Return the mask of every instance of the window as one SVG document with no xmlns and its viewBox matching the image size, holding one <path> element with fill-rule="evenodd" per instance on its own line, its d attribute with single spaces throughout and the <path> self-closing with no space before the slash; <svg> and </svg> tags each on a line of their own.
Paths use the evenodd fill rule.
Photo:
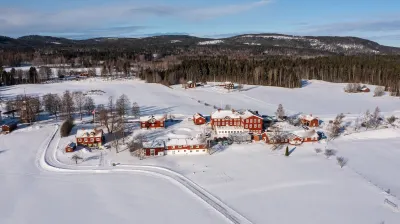
<svg viewBox="0 0 400 224">
<path fill-rule="evenodd" d="M 91 137 L 90 142 L 94 142 L 94 138 L 92 138 Z"/>
<path fill-rule="evenodd" d="M 82 142 L 82 139 L 78 138 L 78 142 Z"/>
<path fill-rule="evenodd" d="M 249 119 L 249 123 L 253 123 L 253 119 Z"/>
<path fill-rule="evenodd" d="M 196 145 L 196 148 L 199 148 L 199 145 Z"/>
<path fill-rule="evenodd" d="M 246 130 L 248 127 L 247 123 L 245 126 Z"/>
<path fill-rule="evenodd" d="M 96 141 L 99 142 L 101 141 L 101 138 L 96 138 Z"/>
<path fill-rule="evenodd" d="M 145 123 L 142 123 L 142 127 L 145 127 L 146 126 Z"/>
<path fill-rule="evenodd" d="M 199 150 L 196 150 L 196 152 L 199 152 Z"/>
<path fill-rule="evenodd" d="M 86 138 L 85 137 L 84 142 L 88 142 L 88 139 Z"/>
<path fill-rule="evenodd" d="M 181 144 L 180 146 L 179 144 L 178 148 L 182 148 Z"/>
<path fill-rule="evenodd" d="M 222 122 L 222 126 L 225 126 L 225 122 Z"/>
<path fill-rule="evenodd" d="M 154 125 L 156 124 L 151 124 L 152 127 L 156 126 Z"/>
<path fill-rule="evenodd" d="M 191 145 L 190 148 L 193 148 L 193 145 Z"/>
<path fill-rule="evenodd" d="M 160 126 L 163 127 L 164 125 L 164 123 L 160 123 Z"/>
</svg>

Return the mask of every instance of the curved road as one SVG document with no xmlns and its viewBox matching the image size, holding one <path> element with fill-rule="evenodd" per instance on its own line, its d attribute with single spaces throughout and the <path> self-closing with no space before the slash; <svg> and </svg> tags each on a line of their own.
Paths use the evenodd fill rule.
<svg viewBox="0 0 400 224">
<path fill-rule="evenodd" d="M 166 168 L 151 166 L 127 165 L 119 165 L 115 167 L 84 166 L 75 166 L 61 163 L 57 158 L 56 153 L 57 147 L 60 140 L 58 133 L 59 126 L 57 124 L 55 127 L 54 133 L 46 139 L 41 150 L 38 155 L 37 162 L 38 167 L 47 171 L 57 172 L 92 173 L 101 173 L 124 172 L 136 172 L 145 173 L 164 178 L 179 184 L 191 192 L 200 199 L 201 199 L 221 214 L 232 223 L 237 224 L 252 224 L 249 220 L 244 217 L 214 196 L 186 177 L 176 172 Z"/>
</svg>

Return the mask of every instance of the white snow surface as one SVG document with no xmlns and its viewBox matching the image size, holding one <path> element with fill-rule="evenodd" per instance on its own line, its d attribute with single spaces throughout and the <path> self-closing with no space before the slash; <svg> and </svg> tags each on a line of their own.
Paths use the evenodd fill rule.
<svg viewBox="0 0 400 224">
<path fill-rule="evenodd" d="M 206 41 L 198 42 L 198 45 L 213 45 L 223 43 L 225 42 L 222 40 L 209 40 L 211 41 Z"/>
<path fill-rule="evenodd" d="M 263 143 L 242 144 L 220 149 L 211 155 L 153 157 L 142 160 L 131 156 L 128 149 L 117 154 L 114 150 L 93 151 L 83 150 L 77 153 L 85 159 L 78 164 L 71 160 L 72 154 L 63 152 L 64 146 L 74 139 L 74 131 L 68 138 L 61 138 L 50 121 L 29 127 L 22 127 L 8 135 L 0 135 L 0 223 L 10 224 L 19 223 L 151 223 L 236 223 L 279 223 L 335 224 L 374 223 L 400 223 L 399 213 L 385 204 L 385 198 L 400 206 L 399 146 L 400 142 L 400 130 L 393 128 L 363 131 L 343 136 L 334 141 L 304 144 L 296 147 L 288 146 L 292 153 L 288 158 L 284 156 L 285 150 L 272 151 L 269 146 Z M 214 110 L 213 105 L 224 107 L 228 103 L 236 110 L 243 109 L 257 110 L 261 114 L 273 115 L 280 103 L 288 114 L 312 114 L 325 121 L 333 118 L 339 113 L 346 113 L 345 122 L 352 122 L 362 112 L 379 106 L 385 115 L 400 115 L 398 98 L 387 96 L 373 98 L 373 93 L 348 94 L 343 91 L 344 85 L 311 80 L 303 88 L 297 89 L 245 85 L 243 92 L 233 91 L 229 92 L 221 87 L 207 86 L 184 90 L 180 84 L 171 88 L 156 84 L 148 84 L 138 80 L 124 80 L 106 81 L 96 78 L 79 81 L 37 85 L 21 85 L 0 89 L 3 96 L 14 96 L 25 91 L 29 94 L 43 95 L 47 93 L 61 93 L 66 90 L 75 91 L 103 90 L 105 94 L 92 96 L 97 104 L 106 104 L 109 96 L 117 97 L 123 93 L 127 95 L 131 102 L 138 102 L 144 115 L 173 113 L 181 122 L 160 130 L 134 130 L 134 134 L 145 133 L 149 141 L 156 139 L 189 139 L 204 131 L 205 126 L 195 126 L 188 119 L 198 112 L 209 116 Z M 314 148 L 326 148 L 337 149 L 337 156 L 348 157 L 349 163 L 343 168 L 338 167 L 335 157 L 327 159 L 324 155 L 315 153 Z M 368 85 L 373 91 L 374 86 Z"/>
</svg>

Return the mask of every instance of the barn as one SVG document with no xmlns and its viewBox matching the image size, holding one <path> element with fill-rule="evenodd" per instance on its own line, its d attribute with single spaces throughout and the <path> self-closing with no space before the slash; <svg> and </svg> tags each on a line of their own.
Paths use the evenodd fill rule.
<svg viewBox="0 0 400 224">
<path fill-rule="evenodd" d="M 304 125 L 310 127 L 319 127 L 319 119 L 317 117 L 313 117 L 311 113 L 310 115 L 304 115 L 300 117 L 300 120 L 303 126 Z"/>
<path fill-rule="evenodd" d="M 2 125 L 2 132 L 7 134 L 11 132 L 16 129 L 17 129 L 18 121 L 19 120 L 6 120 L 8 121 L 4 121 Z"/>
<path fill-rule="evenodd" d="M 293 132 L 293 134 L 301 138 L 302 140 L 302 142 L 317 142 L 319 138 L 319 136 L 317 132 L 313 129 L 309 130 L 305 130 L 297 131 Z"/>
<path fill-rule="evenodd" d="M 207 153 L 207 147 L 205 143 L 200 143 L 197 139 L 193 138 L 176 138 L 172 139 L 167 139 L 165 143 L 166 147 L 166 154 L 169 155 L 186 155 L 203 154 Z"/>
<path fill-rule="evenodd" d="M 143 148 L 145 156 L 161 156 L 165 155 L 165 144 L 163 140 L 155 140 L 152 142 L 147 142 L 143 143 Z"/>
<path fill-rule="evenodd" d="M 142 129 L 150 129 L 165 128 L 165 116 L 163 115 L 150 115 L 152 116 L 148 116 L 140 117 L 140 125 Z"/>
<path fill-rule="evenodd" d="M 242 125 L 245 129 L 249 130 L 250 133 L 258 134 L 262 134 L 261 133 L 263 129 L 263 118 L 256 112 L 254 112 L 249 110 L 245 110 L 240 116 L 242 120 Z"/>
<path fill-rule="evenodd" d="M 87 147 L 100 147 L 104 142 L 105 137 L 104 136 L 103 130 L 99 129 L 100 130 L 94 129 L 81 129 L 77 131 L 76 138 L 77 145 L 79 145 Z"/>
<path fill-rule="evenodd" d="M 76 148 L 76 144 L 73 142 L 69 143 L 65 148 L 65 152 L 70 153 L 70 152 L 74 152 Z"/>
<path fill-rule="evenodd" d="M 193 121 L 195 125 L 201 125 L 206 123 L 206 119 L 202 114 L 198 113 L 196 113 L 193 117 Z"/>
</svg>

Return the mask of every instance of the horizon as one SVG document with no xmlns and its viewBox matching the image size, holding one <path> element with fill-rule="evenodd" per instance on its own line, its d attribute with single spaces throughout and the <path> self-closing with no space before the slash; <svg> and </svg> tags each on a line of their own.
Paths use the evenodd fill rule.
<svg viewBox="0 0 400 224">
<path fill-rule="evenodd" d="M 245 34 L 258 34 L 263 33 L 302 36 L 325 36 L 356 37 L 373 41 L 388 46 L 400 47 L 400 17 L 396 11 L 400 8 L 400 1 L 389 0 L 383 4 L 370 0 L 365 1 L 355 0 L 350 2 L 342 0 L 325 2 L 320 2 L 316 0 L 308 0 L 300 2 L 291 2 L 287 0 L 221 0 L 217 3 L 207 0 L 202 1 L 196 0 L 189 2 L 178 0 L 172 0 L 167 4 L 154 0 L 147 1 L 139 0 L 116 0 L 111 3 L 105 0 L 66 1 L 58 0 L 43 0 L 39 4 L 24 0 L 0 0 L 3 7 L 0 11 L 0 25 L 1 35 L 16 38 L 29 35 L 51 36 L 79 40 L 97 38 L 141 38 L 166 35 L 185 35 L 215 39 L 224 38 Z"/>
</svg>

